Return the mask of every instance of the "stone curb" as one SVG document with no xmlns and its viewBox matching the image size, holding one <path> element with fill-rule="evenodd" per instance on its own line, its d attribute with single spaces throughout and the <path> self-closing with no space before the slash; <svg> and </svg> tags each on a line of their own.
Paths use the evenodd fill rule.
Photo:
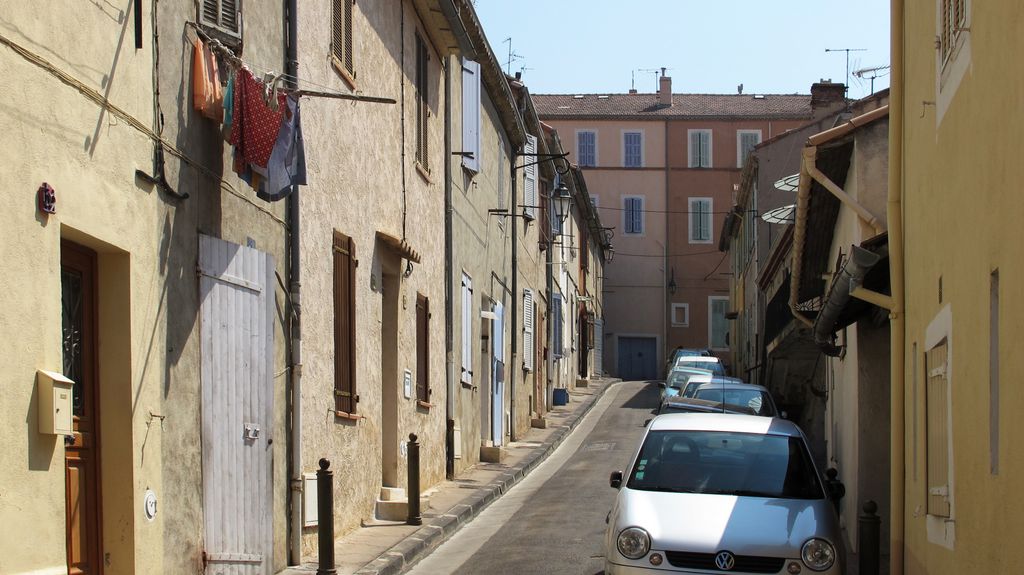
<svg viewBox="0 0 1024 575">
<path fill-rule="evenodd" d="M 590 396 L 574 413 L 574 417 L 563 427 L 550 436 L 521 461 L 487 485 L 465 502 L 457 504 L 445 514 L 425 520 L 425 525 L 386 551 L 377 558 L 357 571 L 354 575 L 399 575 L 453 535 L 464 525 L 525 477 L 554 451 L 577 426 L 610 387 L 621 380 L 617 378 L 610 378 L 599 392 Z"/>
</svg>

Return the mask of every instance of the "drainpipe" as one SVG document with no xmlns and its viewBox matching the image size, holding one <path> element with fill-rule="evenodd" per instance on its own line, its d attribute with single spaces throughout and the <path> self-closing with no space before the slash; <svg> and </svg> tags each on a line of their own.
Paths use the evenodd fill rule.
<svg viewBox="0 0 1024 575">
<path fill-rule="evenodd" d="M 453 313 L 453 243 L 452 156 L 452 127 L 451 82 L 452 58 L 445 58 L 446 70 L 444 81 L 445 98 L 444 119 L 444 151 L 445 165 L 444 186 L 445 208 L 444 224 L 445 244 L 445 289 L 446 399 L 445 403 L 446 413 L 446 478 L 454 479 L 454 460 L 455 448 L 454 441 L 455 403 Z"/>
<path fill-rule="evenodd" d="M 518 201 L 516 183 L 517 163 L 516 158 L 520 157 L 523 148 L 515 145 L 510 164 L 512 211 L 512 221 L 511 228 L 512 240 L 511 271 L 512 275 L 511 284 L 512 297 L 511 306 L 511 324 L 512 328 L 510 336 L 511 350 L 511 361 L 505 371 L 509 374 L 510 414 L 510 424 L 509 434 L 511 443 L 516 441 L 515 422 L 516 417 L 515 406 L 515 383 L 517 351 L 517 336 L 518 332 L 517 323 L 518 316 L 517 312 L 518 296 L 518 251 L 517 222 L 519 215 L 517 205 Z M 527 161 L 535 161 L 534 157 Z"/>
<path fill-rule="evenodd" d="M 891 372 L 890 376 L 891 406 L 890 546 L 890 574 L 902 575 L 904 566 L 905 446 L 905 346 L 903 233 L 902 220 L 903 160 L 904 62 L 904 0 L 891 0 L 891 70 L 887 221 L 889 237 L 890 283 L 893 305 L 890 313 L 891 329 Z"/>
<path fill-rule="evenodd" d="M 298 186 L 294 184 L 288 197 L 287 212 L 289 255 L 289 297 L 291 308 L 290 350 L 291 360 L 290 378 L 291 382 L 290 446 L 291 450 L 290 513 L 290 563 L 298 566 L 302 561 L 302 500 L 303 492 L 301 379 L 302 375 L 301 328 L 300 233 L 301 229 L 299 193 Z M 286 37 L 285 86 L 297 89 L 298 60 L 297 39 L 297 0 L 285 0 Z"/>
<path fill-rule="evenodd" d="M 848 302 L 854 289 L 860 286 L 869 270 L 881 259 L 879 255 L 858 246 L 852 246 L 852 252 L 835 280 L 822 309 L 814 322 L 813 333 L 815 343 L 825 354 L 831 357 L 838 357 L 843 349 L 832 343 L 833 327 L 840 313 Z"/>
</svg>

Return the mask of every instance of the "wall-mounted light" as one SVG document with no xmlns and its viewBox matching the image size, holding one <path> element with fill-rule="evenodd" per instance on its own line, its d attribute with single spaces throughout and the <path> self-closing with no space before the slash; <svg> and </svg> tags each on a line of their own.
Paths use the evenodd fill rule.
<svg viewBox="0 0 1024 575">
<path fill-rule="evenodd" d="M 570 212 L 572 200 L 569 190 L 563 182 L 560 182 L 557 188 L 552 192 L 551 199 L 553 203 L 556 218 L 558 219 L 560 226 L 563 225 Z"/>
<path fill-rule="evenodd" d="M 674 295 L 677 289 L 677 285 L 674 276 L 674 266 L 671 270 L 671 275 L 667 287 L 670 295 Z"/>
</svg>

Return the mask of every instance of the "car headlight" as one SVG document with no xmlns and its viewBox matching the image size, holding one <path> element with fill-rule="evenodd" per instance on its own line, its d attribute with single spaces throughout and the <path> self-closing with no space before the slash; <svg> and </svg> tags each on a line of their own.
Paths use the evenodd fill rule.
<svg viewBox="0 0 1024 575">
<path fill-rule="evenodd" d="M 836 555 L 833 545 L 823 539 L 813 538 L 804 543 L 801 550 L 801 559 L 808 568 L 815 571 L 823 571 L 831 567 L 835 561 Z"/>
<path fill-rule="evenodd" d="M 637 559 L 641 558 L 647 554 L 650 548 L 650 539 L 648 533 L 643 529 L 636 527 L 629 527 L 620 532 L 617 539 L 617 550 L 624 556 L 630 559 Z"/>
</svg>

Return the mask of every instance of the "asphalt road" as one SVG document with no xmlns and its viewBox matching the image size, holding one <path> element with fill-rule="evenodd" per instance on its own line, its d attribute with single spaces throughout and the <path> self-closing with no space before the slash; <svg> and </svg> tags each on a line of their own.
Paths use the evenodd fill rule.
<svg viewBox="0 0 1024 575">
<path fill-rule="evenodd" d="M 652 417 L 660 391 L 655 383 L 623 382 L 610 388 L 575 430 L 549 458 L 513 488 L 412 569 L 409 575 L 517 575 L 578 574 L 593 575 L 603 573 L 605 519 L 616 494 L 608 485 L 609 472 L 625 467 L 637 446 L 646 420 Z"/>
</svg>

